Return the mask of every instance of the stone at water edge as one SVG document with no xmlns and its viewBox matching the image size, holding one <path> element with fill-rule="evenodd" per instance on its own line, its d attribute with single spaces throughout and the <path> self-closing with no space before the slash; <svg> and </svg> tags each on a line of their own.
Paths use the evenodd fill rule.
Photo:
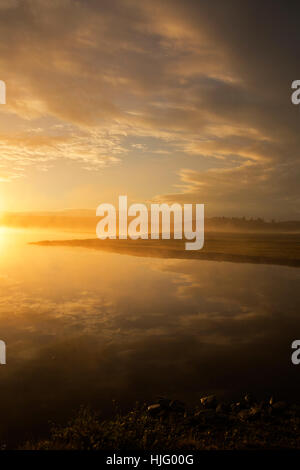
<svg viewBox="0 0 300 470">
<path fill-rule="evenodd" d="M 249 412 L 249 416 L 253 418 L 257 418 L 257 417 L 261 416 L 262 411 L 260 407 L 258 406 L 260 405 L 254 405 L 250 408 Z"/>
<path fill-rule="evenodd" d="M 185 412 L 185 407 L 184 403 L 178 400 L 173 400 L 169 403 L 169 407 L 171 411 L 180 412 Z"/>
<path fill-rule="evenodd" d="M 230 405 L 232 413 L 233 412 L 237 412 L 241 410 L 242 408 L 241 404 L 240 402 L 237 402 L 233 403 Z"/>
<path fill-rule="evenodd" d="M 243 409 L 239 411 L 237 415 L 238 416 L 240 420 L 244 421 L 248 419 L 249 417 L 249 410 L 247 409 Z"/>
<path fill-rule="evenodd" d="M 247 393 L 243 398 L 243 400 L 246 406 L 250 406 L 254 404 L 255 403 L 255 399 L 253 395 L 251 393 Z"/>
<path fill-rule="evenodd" d="M 195 412 L 194 416 L 195 418 L 199 418 L 206 421 L 208 420 L 211 421 L 211 420 L 216 418 L 216 413 L 214 409 L 203 409 L 196 412 Z"/>
<path fill-rule="evenodd" d="M 162 409 L 160 405 L 160 404 L 156 403 L 158 404 L 153 404 L 148 406 L 147 409 L 148 413 L 152 416 L 154 416 L 158 414 L 161 410 Z"/>
<path fill-rule="evenodd" d="M 272 410 L 274 410 L 276 412 L 283 412 L 287 407 L 286 403 L 283 401 L 278 401 L 280 402 L 275 402 L 272 406 Z"/>
<path fill-rule="evenodd" d="M 209 396 L 202 397 L 200 400 L 201 403 L 204 408 L 215 408 L 217 405 L 217 399 L 215 395 L 207 395 Z"/>
<path fill-rule="evenodd" d="M 158 403 L 162 408 L 166 409 L 170 406 L 171 400 L 163 397 L 159 397 L 158 399 Z"/>
<path fill-rule="evenodd" d="M 227 413 L 231 411 L 230 405 L 225 403 L 222 403 L 222 402 L 218 404 L 216 408 L 216 412 L 219 413 Z"/>
</svg>

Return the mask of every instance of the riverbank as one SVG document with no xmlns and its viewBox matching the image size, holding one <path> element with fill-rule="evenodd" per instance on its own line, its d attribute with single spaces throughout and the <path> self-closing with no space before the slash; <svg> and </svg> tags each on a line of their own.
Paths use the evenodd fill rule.
<svg viewBox="0 0 300 470">
<path fill-rule="evenodd" d="M 185 250 L 184 240 L 176 240 L 172 239 L 168 240 L 144 240 L 140 239 L 136 240 L 116 240 L 82 239 L 60 240 L 45 240 L 31 243 L 33 244 L 48 247 L 59 246 L 107 251 L 120 254 L 142 257 L 180 259 L 203 260 L 222 262 L 265 264 L 279 265 L 295 267 L 300 267 L 300 237 L 298 233 L 235 233 L 207 232 L 205 236 L 204 249 L 196 251 L 189 251 Z"/>
<path fill-rule="evenodd" d="M 291 404 L 271 398 L 264 401 L 258 401 L 248 393 L 238 401 L 230 402 L 219 401 L 215 396 L 202 397 L 196 407 L 190 408 L 185 404 L 179 401 L 160 398 L 150 404 L 137 404 L 130 413 L 123 414 L 116 410 L 115 414 L 110 420 L 103 420 L 95 413 L 85 408 L 81 409 L 77 416 L 65 426 L 53 427 L 49 438 L 32 442 L 28 442 L 21 448 L 28 450 L 94 450 L 117 451 L 161 451 L 214 450 L 279 449 L 300 449 L 300 405 Z"/>
</svg>

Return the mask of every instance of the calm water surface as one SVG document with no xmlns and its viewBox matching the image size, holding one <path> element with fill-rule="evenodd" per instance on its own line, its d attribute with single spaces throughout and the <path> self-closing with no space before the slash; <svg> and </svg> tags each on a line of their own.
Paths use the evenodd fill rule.
<svg viewBox="0 0 300 470">
<path fill-rule="evenodd" d="M 230 396 L 249 390 L 263 396 L 275 392 L 281 397 L 298 399 L 300 390 L 300 367 L 291 365 L 291 341 L 300 338 L 299 295 L 300 269 L 288 267 L 200 261 L 141 258 L 71 247 L 48 247 L 29 245 L 29 241 L 64 238 L 79 238 L 78 234 L 37 232 L 0 229 L 0 338 L 7 343 L 7 366 L 0 366 L 0 437 L 10 443 L 48 431 L 49 421 L 64 422 L 83 404 L 93 406 L 105 416 L 110 412 L 113 398 L 125 409 L 138 400 L 148 400 L 160 394 L 194 402 L 204 393 L 213 392 Z"/>
</svg>

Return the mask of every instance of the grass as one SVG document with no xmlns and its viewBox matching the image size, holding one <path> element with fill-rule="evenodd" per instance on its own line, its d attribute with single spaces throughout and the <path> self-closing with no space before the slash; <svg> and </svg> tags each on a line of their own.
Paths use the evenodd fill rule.
<svg viewBox="0 0 300 470">
<path fill-rule="evenodd" d="M 108 251 L 121 254 L 125 254 L 144 257 L 204 260 L 257 263 L 293 266 L 300 267 L 300 234 L 290 233 L 234 233 L 208 232 L 205 236 L 204 249 L 197 251 L 186 251 L 184 247 L 184 240 L 126 240 L 111 240 L 87 239 L 59 240 L 34 242 L 33 244 L 44 246 L 66 246 Z"/>
<path fill-rule="evenodd" d="M 88 409 L 82 408 L 76 417 L 65 426 L 53 427 L 49 438 L 35 442 L 28 442 L 21 448 L 28 450 L 94 450 L 117 451 L 157 451 L 220 450 L 273 449 L 300 449 L 300 407 L 295 405 L 279 409 L 262 403 L 246 408 L 231 409 L 241 404 L 238 403 L 225 411 L 221 409 L 206 409 L 200 406 L 192 410 L 179 412 L 174 412 L 161 408 L 160 412 L 153 415 L 147 410 L 147 406 L 137 404 L 132 411 L 124 415 L 117 412 L 110 420 L 101 420 L 99 416 Z"/>
</svg>

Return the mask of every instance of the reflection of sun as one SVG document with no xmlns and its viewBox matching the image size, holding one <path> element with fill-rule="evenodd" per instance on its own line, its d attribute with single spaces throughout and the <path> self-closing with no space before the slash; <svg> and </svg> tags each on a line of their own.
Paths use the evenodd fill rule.
<svg viewBox="0 0 300 470">
<path fill-rule="evenodd" d="M 0 248 L 2 248 L 4 243 L 5 237 L 7 232 L 7 228 L 3 226 L 0 226 Z"/>
<path fill-rule="evenodd" d="M 15 254 L 15 237 L 13 236 L 16 230 L 14 228 L 3 226 L 0 225 L 0 269 L 5 258 L 9 258 L 13 255 Z"/>
</svg>

